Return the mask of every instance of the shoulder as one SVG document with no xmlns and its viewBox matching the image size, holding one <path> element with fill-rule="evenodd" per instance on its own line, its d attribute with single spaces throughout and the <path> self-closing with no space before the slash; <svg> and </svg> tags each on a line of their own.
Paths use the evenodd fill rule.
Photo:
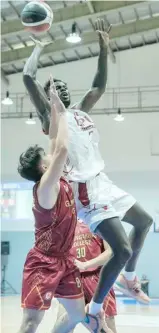
<svg viewBox="0 0 159 333">
<path fill-rule="evenodd" d="M 41 182 L 37 185 L 36 190 L 36 194 L 37 200 L 40 206 L 45 209 L 50 209 L 54 208 L 55 204 L 59 198 L 61 193 L 61 189 L 60 180 L 58 183 L 51 187 L 49 185 L 48 189 L 46 186 L 41 186 Z"/>
<path fill-rule="evenodd" d="M 80 233 L 85 234 L 90 233 L 91 235 L 91 233 L 88 227 L 82 220 L 78 219 L 77 222 L 77 231 Z"/>
</svg>

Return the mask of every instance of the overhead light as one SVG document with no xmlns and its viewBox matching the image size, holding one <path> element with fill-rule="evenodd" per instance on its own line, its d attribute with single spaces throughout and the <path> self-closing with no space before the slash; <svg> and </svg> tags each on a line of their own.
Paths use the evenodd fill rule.
<svg viewBox="0 0 159 333">
<path fill-rule="evenodd" d="M 118 112 L 114 119 L 114 120 L 119 122 L 124 121 L 124 117 L 121 113 L 121 109 L 119 108 L 118 107 Z"/>
<path fill-rule="evenodd" d="M 11 98 L 9 96 L 9 91 L 6 92 L 6 97 L 2 100 L 2 104 L 8 106 L 13 104 L 13 102 Z"/>
<path fill-rule="evenodd" d="M 66 39 L 67 42 L 77 44 L 75 43 L 79 43 L 81 40 L 81 38 L 78 33 L 70 33 L 70 34 Z"/>
<path fill-rule="evenodd" d="M 28 125 L 35 125 L 36 123 L 35 119 L 33 117 L 32 112 L 30 112 L 29 117 L 26 121 L 25 123 Z"/>
<path fill-rule="evenodd" d="M 75 43 L 73 44 L 78 43 L 81 41 L 81 38 L 78 32 L 77 31 L 77 25 L 78 24 L 74 23 L 72 25 L 72 32 L 66 37 L 66 41 L 70 43 Z"/>
</svg>

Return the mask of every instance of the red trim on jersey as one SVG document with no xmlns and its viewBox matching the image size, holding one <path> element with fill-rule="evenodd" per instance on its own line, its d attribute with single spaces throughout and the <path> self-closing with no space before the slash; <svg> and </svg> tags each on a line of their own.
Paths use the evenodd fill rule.
<svg viewBox="0 0 159 333">
<path fill-rule="evenodd" d="M 87 188 L 87 184 L 85 183 L 79 183 L 79 201 L 84 205 L 82 206 L 86 206 L 90 204 L 90 201 L 88 195 Z"/>
</svg>

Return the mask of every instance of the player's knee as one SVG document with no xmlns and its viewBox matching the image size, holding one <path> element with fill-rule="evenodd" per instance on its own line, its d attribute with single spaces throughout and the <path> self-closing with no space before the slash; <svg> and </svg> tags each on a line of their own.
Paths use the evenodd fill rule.
<svg viewBox="0 0 159 333">
<path fill-rule="evenodd" d="M 144 223 L 146 231 L 147 229 L 148 231 L 153 223 L 153 220 L 151 216 L 147 214 L 146 218 L 145 219 L 145 223 Z"/>
<path fill-rule="evenodd" d="M 80 313 L 77 313 L 72 316 L 71 316 L 70 320 L 71 320 L 73 326 L 76 326 L 78 323 L 83 322 L 83 321 L 85 317 L 85 315 L 84 314 L 79 312 Z"/>
<path fill-rule="evenodd" d="M 139 232 L 137 233 L 144 234 L 148 232 L 150 228 L 153 223 L 153 221 L 152 217 L 148 214 L 147 213 L 142 215 L 141 216 L 139 220 L 139 221 L 138 225 L 137 223 L 136 230 Z"/>
<path fill-rule="evenodd" d="M 122 268 L 130 258 L 131 257 L 133 252 L 132 251 L 131 247 L 129 243 L 125 243 L 127 244 L 122 244 L 121 248 L 117 250 L 119 251 L 116 252 L 116 258 L 118 262 L 121 266 Z"/>
<path fill-rule="evenodd" d="M 34 318 L 28 317 L 27 319 L 26 317 L 22 324 L 20 332 L 23 333 L 30 333 L 35 332 L 39 324 L 39 322 L 38 318 Z"/>
</svg>

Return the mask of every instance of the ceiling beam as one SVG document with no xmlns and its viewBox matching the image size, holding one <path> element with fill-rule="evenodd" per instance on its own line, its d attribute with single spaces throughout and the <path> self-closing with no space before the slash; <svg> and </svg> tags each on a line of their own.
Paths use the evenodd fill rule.
<svg viewBox="0 0 159 333">
<path fill-rule="evenodd" d="M 159 28 L 159 21 L 158 17 L 155 17 L 150 19 L 140 20 L 123 25 L 117 26 L 113 26 L 110 36 L 111 39 L 118 38 L 125 36 L 129 36 L 133 34 L 140 33 L 150 30 Z M 43 51 L 43 54 L 51 55 L 55 52 L 64 51 L 74 48 L 79 48 L 84 45 L 89 45 L 98 41 L 98 37 L 96 33 L 92 31 L 92 32 L 83 33 L 81 36 L 82 38 L 82 42 L 74 45 L 67 42 L 66 39 L 61 39 L 57 40 L 52 44 L 48 45 Z M 21 60 L 28 58 L 33 50 L 34 46 L 31 46 L 23 48 L 17 49 L 10 51 L 6 51 L 1 53 L 1 62 L 2 64 L 15 62 Z"/>
<path fill-rule="evenodd" d="M 86 0 L 87 5 L 91 14 L 93 14 L 95 12 L 94 7 L 92 1 Z"/>
<path fill-rule="evenodd" d="M 3 69 L 1 69 L 1 78 L 4 83 L 8 86 L 9 84 L 9 79 L 8 78 L 4 73 Z"/>
<path fill-rule="evenodd" d="M 101 16 L 104 12 L 113 11 L 117 9 L 120 9 L 124 7 L 134 5 L 144 1 L 95 1 L 93 2 L 94 14 L 91 14 L 87 2 L 77 4 L 72 6 L 61 8 L 55 11 L 54 11 L 54 15 L 53 26 L 56 24 L 64 22 L 64 21 L 80 19 L 82 17 L 91 17 L 95 16 L 95 17 L 99 15 L 100 12 Z M 13 20 L 8 20 L 4 22 L 2 22 L 1 27 L 1 35 L 14 34 L 21 31 L 24 31 L 24 27 L 22 24 L 20 19 L 17 19 Z M 53 1 L 49 1 L 49 3 L 50 7 L 54 10 L 53 3 Z M 3 10 L 2 13 L 3 15 Z"/>
<path fill-rule="evenodd" d="M 16 7 L 12 2 L 13 1 L 8 1 L 9 4 L 14 11 L 17 15 L 20 19 L 20 14 Z"/>
</svg>

